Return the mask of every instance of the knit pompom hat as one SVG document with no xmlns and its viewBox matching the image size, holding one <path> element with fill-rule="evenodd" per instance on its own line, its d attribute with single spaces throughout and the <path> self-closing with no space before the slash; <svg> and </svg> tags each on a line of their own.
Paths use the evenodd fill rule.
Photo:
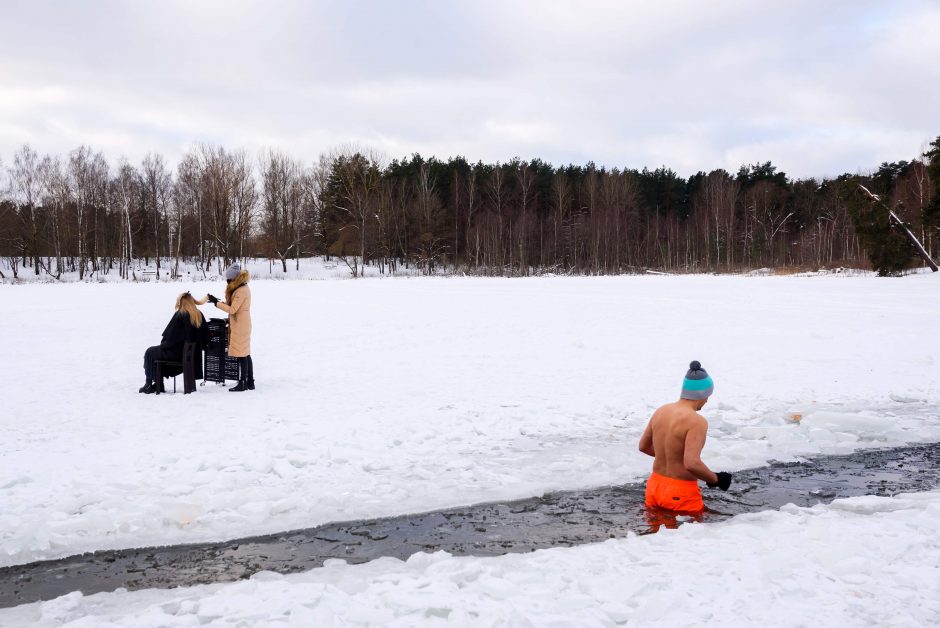
<svg viewBox="0 0 940 628">
<path fill-rule="evenodd" d="M 712 379 L 698 361 L 692 361 L 686 374 L 682 386 L 681 399 L 696 400 L 700 400 L 707 399 L 713 392 L 714 388 L 714 384 Z"/>
<path fill-rule="evenodd" d="M 228 281 L 232 281 L 237 277 L 241 270 L 241 266 L 237 263 L 232 263 L 225 272 L 225 279 Z"/>
</svg>

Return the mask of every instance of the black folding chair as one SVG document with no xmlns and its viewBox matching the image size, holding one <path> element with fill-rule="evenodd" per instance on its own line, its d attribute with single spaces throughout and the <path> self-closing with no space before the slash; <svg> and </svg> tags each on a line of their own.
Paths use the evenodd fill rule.
<svg viewBox="0 0 940 628">
<path fill-rule="evenodd" d="M 163 385 L 163 368 L 168 367 L 174 367 L 182 370 L 184 381 L 184 394 L 188 394 L 196 391 L 195 376 L 195 365 L 196 343 L 192 342 L 185 342 L 183 348 L 182 361 L 154 360 L 154 371 L 156 383 L 156 395 L 165 392 Z M 176 393 L 176 375 L 173 375 L 173 392 Z"/>
</svg>

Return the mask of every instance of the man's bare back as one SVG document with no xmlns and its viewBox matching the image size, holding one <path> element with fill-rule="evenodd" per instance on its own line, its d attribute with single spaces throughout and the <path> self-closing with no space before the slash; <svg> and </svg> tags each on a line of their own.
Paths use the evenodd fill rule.
<svg viewBox="0 0 940 628">
<path fill-rule="evenodd" d="M 697 402 L 683 399 L 664 405 L 654 412 L 640 441 L 640 450 L 654 457 L 653 471 L 664 476 L 681 480 L 701 480 L 709 484 L 715 484 L 718 480 L 717 475 L 708 468 L 701 459 L 701 452 L 705 442 L 708 425 L 707 421 L 697 412 L 695 406 Z"/>
</svg>

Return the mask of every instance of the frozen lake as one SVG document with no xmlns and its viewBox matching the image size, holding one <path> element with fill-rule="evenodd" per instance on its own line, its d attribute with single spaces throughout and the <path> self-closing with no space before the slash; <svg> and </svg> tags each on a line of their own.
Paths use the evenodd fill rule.
<svg viewBox="0 0 940 628">
<path fill-rule="evenodd" d="M 252 283 L 257 391 L 236 395 L 210 384 L 193 395 L 140 396 L 142 351 L 158 340 L 179 290 L 222 290 L 210 284 L 84 284 L 0 286 L 6 323 L 2 325 L 4 404 L 0 500 L 0 566 L 95 550 L 221 540 L 316 526 L 328 522 L 394 515 L 641 480 L 649 472 L 649 459 L 636 451 L 636 442 L 652 408 L 676 397 L 689 360 L 700 359 L 718 384 L 704 413 L 712 425 L 703 459 L 717 469 L 735 470 L 807 455 L 940 440 L 936 276 L 918 275 L 892 281 L 867 277 L 651 277 L 503 279 L 412 279 L 345 281 L 263 281 Z M 786 420 L 793 411 L 804 416 L 799 424 Z"/>
<path fill-rule="evenodd" d="M 712 424 L 703 459 L 715 469 L 732 471 L 815 456 L 940 440 L 936 276 L 916 275 L 893 281 L 866 277 L 661 277 L 319 281 L 259 281 L 252 284 L 257 391 L 236 395 L 209 383 L 192 395 L 140 396 L 142 350 L 158 340 L 179 291 L 222 291 L 211 284 L 1 285 L 4 411 L 0 415 L 0 567 L 98 550 L 219 541 L 354 520 L 385 517 L 641 481 L 651 465 L 635 446 L 651 410 L 676 397 L 689 360 L 699 359 L 716 380 L 716 393 L 703 412 Z M 388 557 L 357 566 L 330 560 L 321 568 L 285 577 L 265 571 L 239 583 L 82 596 L 78 591 L 50 601 L 0 610 L 3 625 L 254 625 L 334 625 L 539 624 L 579 617 L 586 626 L 660 622 L 790 625 L 805 623 L 923 625 L 940 618 L 938 492 L 924 492 L 890 497 L 856 497 L 810 508 L 791 506 L 716 523 L 574 547 L 489 558 L 419 553 L 404 561 Z"/>
</svg>

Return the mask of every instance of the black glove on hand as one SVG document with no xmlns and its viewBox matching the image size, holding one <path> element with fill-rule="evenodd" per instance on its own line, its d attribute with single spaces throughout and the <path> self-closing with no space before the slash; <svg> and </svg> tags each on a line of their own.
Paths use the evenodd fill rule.
<svg viewBox="0 0 940 628">
<path fill-rule="evenodd" d="M 214 305 L 218 303 L 218 299 L 214 296 L 210 294 L 207 294 L 207 299 Z"/>
<path fill-rule="evenodd" d="M 707 483 L 708 488 L 719 488 L 723 491 L 727 491 L 730 486 L 732 482 L 732 474 L 728 472 L 716 472 L 717 479 L 717 483 Z"/>
</svg>

